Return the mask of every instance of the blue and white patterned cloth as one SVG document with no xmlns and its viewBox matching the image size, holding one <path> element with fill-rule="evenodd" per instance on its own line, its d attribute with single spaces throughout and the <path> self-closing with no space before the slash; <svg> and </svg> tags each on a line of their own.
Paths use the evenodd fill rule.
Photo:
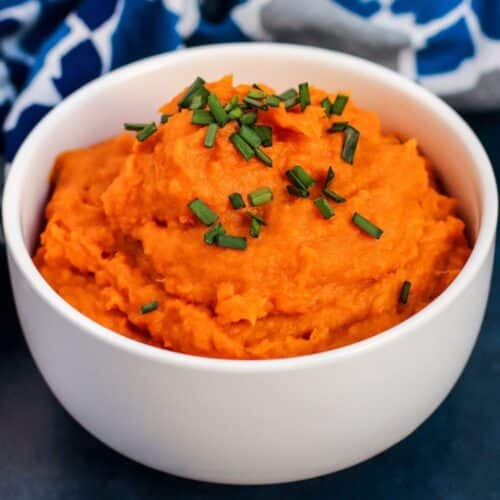
<svg viewBox="0 0 500 500">
<path fill-rule="evenodd" d="M 0 124 L 3 130 L 0 136 L 0 154 L 11 160 L 23 140 L 37 122 L 54 106 L 81 85 L 119 66 L 147 56 L 188 46 L 210 43 L 255 40 L 273 40 L 317 45 L 356 54 L 392 67 L 445 98 L 460 109 L 486 109 L 500 107 L 500 0 L 306 0 L 108 0 L 0 0 Z"/>
</svg>

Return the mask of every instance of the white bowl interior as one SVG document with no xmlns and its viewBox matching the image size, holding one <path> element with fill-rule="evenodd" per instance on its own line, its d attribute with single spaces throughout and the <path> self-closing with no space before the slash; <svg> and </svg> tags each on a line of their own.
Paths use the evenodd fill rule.
<svg viewBox="0 0 500 500">
<path fill-rule="evenodd" d="M 386 131 L 396 131 L 406 137 L 417 137 L 422 150 L 436 165 L 446 190 L 460 200 L 460 210 L 467 223 L 470 239 L 475 242 L 480 225 L 482 192 L 480 179 L 468 145 L 450 130 L 449 115 L 452 111 L 410 83 L 370 63 L 362 63 L 340 54 L 301 48 L 270 50 L 264 45 L 225 47 L 224 54 L 201 49 L 163 59 L 157 57 L 135 64 L 86 87 L 64 102 L 39 127 L 37 140 L 21 159 L 31 166 L 24 169 L 24 179 L 20 202 L 22 233 L 28 249 L 33 250 L 38 238 L 41 213 L 48 194 L 48 177 L 56 156 L 60 151 L 92 144 L 120 132 L 124 121 L 145 121 L 157 116 L 157 109 L 199 75 L 211 82 L 232 71 L 236 82 L 266 82 L 280 91 L 306 80 L 315 85 L 331 91 L 350 90 L 357 104 L 377 112 Z"/>
</svg>

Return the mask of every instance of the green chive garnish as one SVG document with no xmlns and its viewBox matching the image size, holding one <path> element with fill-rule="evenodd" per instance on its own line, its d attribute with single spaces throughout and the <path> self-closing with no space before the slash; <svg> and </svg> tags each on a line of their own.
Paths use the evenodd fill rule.
<svg viewBox="0 0 500 500">
<path fill-rule="evenodd" d="M 215 225 L 206 231 L 203 238 L 205 243 L 209 244 L 207 245 L 212 245 L 215 241 L 218 236 L 222 234 L 225 234 L 225 230 L 221 224 L 220 223 Z"/>
<path fill-rule="evenodd" d="M 236 132 L 231 135 L 229 139 L 240 153 L 247 161 L 251 159 L 255 154 L 255 150 Z"/>
<path fill-rule="evenodd" d="M 236 192 L 229 195 L 229 199 L 233 208 L 237 210 L 245 207 L 246 206 L 243 198 L 241 194 Z"/>
<path fill-rule="evenodd" d="M 352 222 L 356 225 L 362 230 L 374 238 L 378 239 L 383 235 L 383 230 L 378 227 L 370 221 L 361 215 L 357 212 L 355 212 L 352 218 Z"/>
<path fill-rule="evenodd" d="M 260 146 L 261 142 L 262 142 L 260 137 L 250 126 L 246 125 L 242 125 L 239 131 L 240 136 L 249 144 L 254 148 Z"/>
<path fill-rule="evenodd" d="M 250 228 L 250 235 L 254 238 L 258 238 L 260 233 L 261 226 L 265 226 L 268 224 L 267 223 L 263 218 L 256 214 L 249 211 L 246 213 L 251 217 Z"/>
<path fill-rule="evenodd" d="M 228 115 L 230 118 L 231 119 L 237 119 L 241 117 L 243 113 L 243 112 L 240 106 L 236 105 L 234 108 L 229 111 Z"/>
<path fill-rule="evenodd" d="M 272 167 L 273 163 L 272 158 L 270 157 L 259 148 L 257 146 L 255 149 L 255 153 L 258 159 L 262 162 L 269 167 Z"/>
<path fill-rule="evenodd" d="M 267 147 L 272 146 L 272 129 L 270 126 L 264 125 L 256 125 L 254 128 L 255 131 L 259 136 L 262 142 L 262 146 Z"/>
<path fill-rule="evenodd" d="M 267 104 L 271 107 L 279 107 L 280 102 L 280 98 L 278 96 L 272 95 L 268 95 L 266 98 L 266 104 Z"/>
<path fill-rule="evenodd" d="M 286 171 L 286 175 L 295 186 L 301 189 L 307 190 L 310 187 L 315 184 L 314 180 L 300 165 L 296 165 L 291 169 Z"/>
<path fill-rule="evenodd" d="M 167 123 L 170 117 L 174 115 L 170 114 L 162 114 L 160 120 L 161 123 L 163 124 Z"/>
<path fill-rule="evenodd" d="M 240 118 L 240 122 L 241 124 L 249 125 L 254 124 L 257 118 L 257 112 L 253 111 L 243 113 Z"/>
<path fill-rule="evenodd" d="M 192 114 L 192 123 L 196 125 L 207 125 L 214 122 L 214 118 L 211 112 L 206 110 L 194 110 Z"/>
<path fill-rule="evenodd" d="M 329 189 L 325 188 L 324 190 L 323 188 L 323 194 L 330 198 L 337 203 L 344 203 L 346 200 L 347 199 L 343 197 L 337 193 Z"/>
<path fill-rule="evenodd" d="M 244 97 L 243 100 L 245 103 L 253 107 L 264 110 L 267 110 L 267 105 L 256 99 L 249 97 Z"/>
<path fill-rule="evenodd" d="M 268 187 L 262 187 L 248 194 L 248 199 L 251 205 L 255 207 L 259 206 L 271 201 L 273 198 L 272 190 Z"/>
<path fill-rule="evenodd" d="M 314 200 L 314 203 L 321 213 L 324 219 L 329 219 L 334 216 L 334 211 L 333 209 L 328 202 L 324 197 L 319 197 Z"/>
<path fill-rule="evenodd" d="M 345 95 L 340 94 L 338 95 L 337 95 L 335 100 L 331 106 L 331 114 L 341 115 L 348 101 L 349 97 Z"/>
<path fill-rule="evenodd" d="M 199 89 L 204 85 L 205 81 L 201 78 L 197 77 L 194 82 L 193 82 L 179 102 L 178 105 L 181 108 L 187 108 L 190 106 L 192 97 L 196 92 Z"/>
<path fill-rule="evenodd" d="M 400 303 L 405 304 L 407 304 L 410 290 L 411 286 L 411 282 L 406 280 L 403 283 L 401 290 L 399 299 Z"/>
<path fill-rule="evenodd" d="M 124 129 L 130 131 L 140 131 L 146 127 L 147 125 L 148 127 L 148 123 L 124 123 Z"/>
<path fill-rule="evenodd" d="M 261 217 L 257 214 L 253 212 L 249 211 L 247 211 L 247 213 L 250 217 L 254 219 L 261 225 L 267 226 L 267 222 Z"/>
<path fill-rule="evenodd" d="M 211 93 L 207 98 L 207 102 L 210 109 L 217 122 L 221 127 L 225 125 L 229 120 L 229 116 L 228 115 L 222 106 L 218 98 L 215 94 Z"/>
<path fill-rule="evenodd" d="M 257 99 L 260 100 L 265 98 L 266 97 L 266 93 L 260 89 L 254 88 L 255 89 L 251 89 L 247 94 L 247 96 L 253 99 Z"/>
<path fill-rule="evenodd" d="M 344 134 L 344 141 L 341 155 L 342 159 L 348 163 L 352 164 L 353 162 L 355 153 L 359 138 L 359 131 L 350 125 L 346 127 Z"/>
<path fill-rule="evenodd" d="M 292 97 L 291 98 L 286 100 L 284 104 L 286 109 L 288 110 L 296 105 L 300 102 L 300 98 L 297 94 L 296 96 Z"/>
<path fill-rule="evenodd" d="M 152 122 L 148 124 L 141 130 L 136 134 L 136 138 L 141 142 L 145 141 L 148 138 L 157 131 L 156 123 Z"/>
<path fill-rule="evenodd" d="M 254 238 L 258 238 L 260 234 L 260 229 L 261 225 L 259 223 L 256 219 L 252 218 L 250 224 L 250 235 Z"/>
<path fill-rule="evenodd" d="M 189 109 L 193 110 L 197 109 L 201 109 L 205 107 L 206 105 L 206 98 L 205 101 L 203 97 L 201 94 L 197 94 L 193 96 Z"/>
<path fill-rule="evenodd" d="M 204 143 L 205 147 L 210 148 L 214 146 L 217 133 L 219 127 L 218 127 L 217 123 L 210 123 L 208 126 Z"/>
<path fill-rule="evenodd" d="M 348 122 L 334 122 L 328 130 L 327 128 L 327 132 L 331 133 L 344 131 L 349 125 L 348 126 Z"/>
<path fill-rule="evenodd" d="M 326 179 L 324 184 L 324 188 L 327 189 L 333 180 L 335 175 L 334 171 L 332 167 L 333 166 L 329 166 Z"/>
<path fill-rule="evenodd" d="M 204 108 L 207 104 L 207 99 L 209 94 L 208 90 L 204 87 L 200 87 L 192 96 L 191 101 L 188 108 L 192 110 Z"/>
<path fill-rule="evenodd" d="M 278 95 L 278 98 L 283 101 L 286 101 L 297 96 L 298 96 L 298 94 L 296 90 L 292 88 L 289 89 Z"/>
<path fill-rule="evenodd" d="M 331 116 L 331 110 L 332 104 L 327 96 L 320 103 L 325 112 L 326 116 L 329 117 Z"/>
<path fill-rule="evenodd" d="M 290 194 L 298 197 L 305 198 L 309 197 L 309 193 L 306 189 L 300 188 L 294 185 L 287 185 L 286 188 L 289 193 Z"/>
<path fill-rule="evenodd" d="M 301 111 L 303 111 L 310 103 L 310 96 L 308 82 L 303 82 L 305 83 L 300 83 L 298 87 L 299 89 L 299 95 Z"/>
<path fill-rule="evenodd" d="M 231 112 L 230 111 L 235 108 L 238 103 L 239 99 L 238 95 L 236 95 L 231 98 L 231 100 L 224 106 L 224 110 L 227 112 Z"/>
<path fill-rule="evenodd" d="M 154 311 L 158 308 L 160 302 L 156 301 L 151 301 L 144 304 L 140 307 L 140 310 L 141 314 L 147 314 Z"/>
<path fill-rule="evenodd" d="M 187 204 L 190 209 L 202 223 L 208 226 L 212 224 L 217 221 L 218 217 L 204 202 L 197 198 Z"/>
<path fill-rule="evenodd" d="M 222 247 L 241 250 L 245 250 L 247 246 L 247 240 L 245 237 L 235 236 L 224 234 L 220 234 L 215 238 L 215 242 L 217 246 Z"/>
</svg>

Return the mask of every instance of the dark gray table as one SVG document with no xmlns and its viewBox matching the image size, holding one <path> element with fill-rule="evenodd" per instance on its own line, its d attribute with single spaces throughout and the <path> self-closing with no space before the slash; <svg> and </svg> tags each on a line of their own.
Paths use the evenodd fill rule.
<svg viewBox="0 0 500 500">
<path fill-rule="evenodd" d="M 185 480 L 153 471 L 134 463 L 110 450 L 87 433 L 64 411 L 51 394 L 34 365 L 21 334 L 13 305 L 4 256 L 0 260 L 2 281 L 0 306 L 2 322 L 0 349 L 0 499 L 47 499 L 81 500 L 94 499 L 218 499 L 225 498 L 248 499 L 299 499 L 442 500 L 500 500 L 500 272 L 497 263 L 487 315 L 478 343 L 463 376 L 442 406 L 410 437 L 373 459 L 348 470 L 313 480 L 274 486 L 252 487 L 238 487 L 214 485 Z M 500 113 L 470 115 L 466 117 L 481 138 L 500 174 Z"/>
</svg>

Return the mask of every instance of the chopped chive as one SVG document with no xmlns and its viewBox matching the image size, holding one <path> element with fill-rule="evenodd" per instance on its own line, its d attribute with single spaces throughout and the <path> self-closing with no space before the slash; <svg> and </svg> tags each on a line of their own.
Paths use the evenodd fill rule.
<svg viewBox="0 0 500 500">
<path fill-rule="evenodd" d="M 174 115 L 170 114 L 162 114 L 160 120 L 161 123 L 163 124 L 167 123 L 170 117 Z"/>
<path fill-rule="evenodd" d="M 341 115 L 348 101 L 349 97 L 345 95 L 340 94 L 336 96 L 336 98 L 331 107 L 331 114 Z"/>
<path fill-rule="evenodd" d="M 344 121 L 346 122 L 334 122 L 328 130 L 327 128 L 327 132 L 331 133 L 344 131 L 349 125 L 348 122 Z"/>
<path fill-rule="evenodd" d="M 315 180 L 299 165 L 295 165 L 292 169 L 286 171 L 286 175 L 295 186 L 301 189 L 305 189 L 306 190 L 310 187 L 315 184 Z"/>
<path fill-rule="evenodd" d="M 204 100 L 202 95 L 200 94 L 195 94 L 192 99 L 190 104 L 189 109 L 193 110 L 197 109 L 201 109 L 205 107 L 206 105 L 206 99 Z"/>
<path fill-rule="evenodd" d="M 278 95 L 278 98 L 283 101 L 286 101 L 297 96 L 298 96 L 298 94 L 296 90 L 292 88 L 289 89 Z"/>
<path fill-rule="evenodd" d="M 189 202 L 188 206 L 190 209 L 203 224 L 209 226 L 215 222 L 218 218 L 217 214 L 214 213 L 204 202 L 197 198 Z"/>
<path fill-rule="evenodd" d="M 303 111 L 310 103 L 310 96 L 308 82 L 303 82 L 305 83 L 300 83 L 298 87 L 299 89 L 299 95 L 301 111 Z"/>
<path fill-rule="evenodd" d="M 273 198 L 272 190 L 268 187 L 262 187 L 248 194 L 248 199 L 251 205 L 255 207 L 259 206 L 271 201 Z"/>
<path fill-rule="evenodd" d="M 240 193 L 235 192 L 229 195 L 229 199 L 233 208 L 237 210 L 245 207 L 246 205 L 242 196 Z"/>
<path fill-rule="evenodd" d="M 204 143 L 205 147 L 210 148 L 214 146 L 217 133 L 219 127 L 218 127 L 217 123 L 210 123 L 208 126 Z"/>
<path fill-rule="evenodd" d="M 261 226 L 259 223 L 255 218 L 251 218 L 250 225 L 250 235 L 254 238 L 258 238 L 260 234 L 260 230 Z"/>
<path fill-rule="evenodd" d="M 207 99 L 209 94 L 208 90 L 204 87 L 200 87 L 192 96 L 191 101 L 188 108 L 192 110 L 204 108 L 207 104 Z"/>
<path fill-rule="evenodd" d="M 329 117 L 331 116 L 331 110 L 332 104 L 327 96 L 320 103 L 325 112 L 326 116 Z"/>
<path fill-rule="evenodd" d="M 261 217 L 257 214 L 253 212 L 249 211 L 247 211 L 247 213 L 251 218 L 255 219 L 258 223 L 262 225 L 267 226 L 267 222 Z"/>
<path fill-rule="evenodd" d="M 225 230 L 222 225 L 221 223 L 215 225 L 206 231 L 203 238 L 205 243 L 209 244 L 207 245 L 212 245 L 215 241 L 218 236 L 222 234 L 225 234 Z"/>
<path fill-rule="evenodd" d="M 333 166 L 329 166 L 326 179 L 324 184 L 324 188 L 327 189 L 333 180 L 335 175 L 334 171 L 332 167 Z"/>
<path fill-rule="evenodd" d="M 231 135 L 229 139 L 240 153 L 247 161 L 251 159 L 255 154 L 255 150 L 240 136 L 238 132 L 236 132 Z"/>
<path fill-rule="evenodd" d="M 128 131 L 140 131 L 146 127 L 150 123 L 124 123 L 124 129 Z"/>
<path fill-rule="evenodd" d="M 297 94 L 296 96 L 292 97 L 291 98 L 286 100 L 284 104 L 286 109 L 288 110 L 296 105 L 300 102 L 300 98 Z"/>
<path fill-rule="evenodd" d="M 241 117 L 243 113 L 243 112 L 240 106 L 236 105 L 234 108 L 229 111 L 228 115 L 230 118 L 231 119 L 237 119 Z"/>
<path fill-rule="evenodd" d="M 231 98 L 231 100 L 224 106 L 224 110 L 227 112 L 228 112 L 235 108 L 238 103 L 239 99 L 238 95 L 236 95 Z"/>
<path fill-rule="evenodd" d="M 370 221 L 361 215 L 357 212 L 355 212 L 352 218 L 352 222 L 369 235 L 374 238 L 378 239 L 383 235 L 383 230 L 378 227 Z"/>
<path fill-rule="evenodd" d="M 272 158 L 270 157 L 265 153 L 258 147 L 255 148 L 255 153 L 258 159 L 262 162 L 269 167 L 272 167 L 273 163 Z"/>
<path fill-rule="evenodd" d="M 264 110 L 267 110 L 267 105 L 256 99 L 249 97 L 244 97 L 243 100 L 245 103 L 253 107 Z"/>
<path fill-rule="evenodd" d="M 407 280 L 406 279 L 403 283 L 400 294 L 399 300 L 401 304 L 407 304 L 411 286 L 411 282 Z"/>
<path fill-rule="evenodd" d="M 337 203 L 344 203 L 346 200 L 347 199 L 343 197 L 337 193 L 329 189 L 325 188 L 324 190 L 323 188 L 323 194 L 330 198 Z"/>
<path fill-rule="evenodd" d="M 144 304 L 140 307 L 140 311 L 142 315 L 147 314 L 154 311 L 158 308 L 160 302 L 156 301 L 151 301 Z"/>
<path fill-rule="evenodd" d="M 242 125 L 239 131 L 240 136 L 249 144 L 254 148 L 260 146 L 261 142 L 262 142 L 260 137 L 250 126 L 246 125 Z"/>
<path fill-rule="evenodd" d="M 286 188 L 289 194 L 293 195 L 298 197 L 305 198 L 309 197 L 309 193 L 306 189 L 300 188 L 294 185 L 287 185 Z"/>
<path fill-rule="evenodd" d="M 208 97 L 207 100 L 209 108 L 218 124 L 222 127 L 229 121 L 229 117 L 224 109 L 221 104 L 218 98 L 215 94 L 211 93 Z"/>
<path fill-rule="evenodd" d="M 192 114 L 192 118 L 191 122 L 196 125 L 207 125 L 214 122 L 214 118 L 211 112 L 206 110 L 194 110 Z"/>
<path fill-rule="evenodd" d="M 262 146 L 267 147 L 272 146 L 272 129 L 270 126 L 264 125 L 256 125 L 254 128 L 255 131 L 259 136 L 262 142 Z"/>
<path fill-rule="evenodd" d="M 255 123 L 257 119 L 257 112 L 253 111 L 248 111 L 250 112 L 243 113 L 240 118 L 240 122 L 241 124 L 250 125 Z"/>
<path fill-rule="evenodd" d="M 203 87 L 205 81 L 201 77 L 197 77 L 188 89 L 179 102 L 178 105 L 181 108 L 187 108 L 191 105 L 191 100 L 193 96 L 199 88 Z"/>
<path fill-rule="evenodd" d="M 152 122 L 148 124 L 141 130 L 136 134 L 136 138 L 141 142 L 145 141 L 148 138 L 157 131 L 156 123 Z"/>
<path fill-rule="evenodd" d="M 319 197 L 314 200 L 314 203 L 321 213 L 324 219 L 329 219 L 334 216 L 334 211 L 333 209 L 328 202 L 324 197 Z"/>
<path fill-rule="evenodd" d="M 342 159 L 348 163 L 352 164 L 353 162 L 355 153 L 359 138 L 359 131 L 350 125 L 346 127 L 344 134 L 344 141 L 341 155 Z"/>
<path fill-rule="evenodd" d="M 271 107 L 279 107 L 280 102 L 280 98 L 278 96 L 272 95 L 268 95 L 266 98 L 266 104 L 267 104 Z"/>
<path fill-rule="evenodd" d="M 260 100 L 265 98 L 266 97 L 266 93 L 263 91 L 257 88 L 253 88 L 255 89 L 251 89 L 247 94 L 247 96 L 253 99 L 257 99 Z"/>
<path fill-rule="evenodd" d="M 247 240 L 245 237 L 228 235 L 226 234 L 220 234 L 215 238 L 215 242 L 217 246 L 228 248 L 241 250 L 245 250 L 247 246 Z"/>
</svg>

